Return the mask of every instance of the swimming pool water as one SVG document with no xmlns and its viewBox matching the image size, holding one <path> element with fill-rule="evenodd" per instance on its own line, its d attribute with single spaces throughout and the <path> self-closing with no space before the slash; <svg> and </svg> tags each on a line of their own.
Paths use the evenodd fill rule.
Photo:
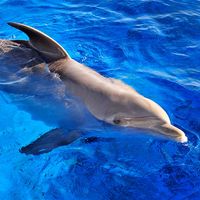
<svg viewBox="0 0 200 200">
<path fill-rule="evenodd" d="M 34 140 L 40 135 L 55 127 L 33 118 L 30 113 L 21 110 L 16 105 L 15 98 L 0 90 L 0 199 L 24 199 L 28 200 L 37 199 L 103 200 L 159 199 L 196 200 L 200 199 L 200 117 L 199 113 L 200 105 L 200 1 L 196 0 L 192 1 L 186 0 L 132 0 L 116 1 L 84 0 L 80 1 L 50 0 L 45 1 L 35 0 L 1 0 L 0 5 L 0 39 L 22 39 L 27 38 L 22 33 L 8 26 L 5 22 L 12 21 L 19 22 L 33 26 L 48 34 L 61 44 L 74 59 L 91 67 L 106 76 L 120 79 L 131 85 L 142 94 L 160 104 L 168 113 L 173 124 L 182 129 L 186 134 L 189 140 L 188 144 L 180 144 L 165 140 L 161 140 L 148 136 L 126 136 L 109 140 L 104 140 L 100 142 L 84 143 L 81 139 L 68 146 L 58 148 L 49 153 L 36 156 L 20 154 L 19 149 Z"/>
</svg>

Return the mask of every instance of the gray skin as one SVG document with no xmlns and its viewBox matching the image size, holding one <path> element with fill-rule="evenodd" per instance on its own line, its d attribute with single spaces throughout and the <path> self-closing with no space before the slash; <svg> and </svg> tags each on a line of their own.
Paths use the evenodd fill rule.
<svg viewBox="0 0 200 200">
<path fill-rule="evenodd" d="M 33 119 L 43 121 L 49 126 L 60 127 L 70 129 L 77 129 L 85 127 L 89 127 L 91 123 L 87 124 L 88 121 L 94 121 L 94 117 L 90 114 L 82 103 L 68 94 L 66 90 L 65 86 L 56 74 L 52 73 L 48 70 L 48 66 L 38 53 L 34 50 L 23 45 L 15 41 L 0 40 L 0 64 L 1 66 L 0 71 L 1 75 L 0 80 L 0 90 L 9 94 L 10 100 L 21 109 L 30 113 Z M 83 120 L 87 118 L 88 120 Z"/>
<path fill-rule="evenodd" d="M 22 31 L 27 34 L 30 40 L 28 41 L 6 41 L 21 48 L 21 54 L 25 54 L 27 57 L 28 53 L 33 57 L 25 64 L 28 66 L 20 66 L 17 72 L 13 73 L 11 77 L 16 76 L 16 74 L 25 73 L 30 78 L 29 83 L 31 83 L 31 77 L 41 77 L 45 83 L 44 89 L 41 82 L 37 83 L 38 94 L 42 92 L 48 84 L 52 86 L 52 83 L 56 85 L 50 93 L 52 98 L 57 100 L 58 105 L 62 105 L 60 109 L 62 111 L 61 118 L 66 116 L 67 119 L 55 120 L 61 122 L 65 122 L 61 126 L 64 124 L 73 124 L 72 121 L 75 122 L 71 129 L 78 127 L 80 130 L 83 126 L 77 124 L 81 121 L 84 121 L 84 127 L 92 125 L 85 123 L 91 120 L 83 120 L 86 116 L 96 122 L 102 121 L 115 126 L 123 128 L 129 128 L 134 133 L 136 129 L 144 130 L 148 133 L 174 140 L 178 142 L 187 142 L 187 138 L 183 131 L 172 125 L 166 112 L 155 102 L 141 95 L 131 87 L 119 80 L 104 77 L 90 68 L 73 60 L 61 46 L 51 38 L 43 33 L 29 26 L 16 23 L 10 23 L 8 24 Z M 23 84 L 23 89 L 22 93 L 26 93 L 30 92 L 35 93 L 32 89 L 31 84 L 25 84 L 20 80 L 18 85 Z M 23 56 L 21 55 L 17 57 L 20 63 L 20 57 L 23 61 Z M 70 101 L 66 104 L 63 102 L 66 98 Z M 6 52 L 4 47 L 4 60 L 6 60 L 5 56 Z M 50 74 L 48 79 L 46 74 Z M 51 104 L 47 107 L 51 109 Z M 12 51 L 8 52 L 12 55 Z M 46 68 L 48 67 L 49 71 Z"/>
<path fill-rule="evenodd" d="M 91 136 L 87 131 L 94 130 L 97 136 L 105 132 L 103 124 L 93 116 L 92 116 L 83 103 L 76 98 L 71 97 L 66 90 L 65 86 L 56 74 L 52 73 L 48 70 L 48 66 L 40 55 L 33 49 L 26 46 L 20 42 L 16 41 L 0 40 L 0 95 L 9 103 L 15 104 L 18 108 L 30 113 L 32 118 L 43 122 L 49 126 L 58 128 L 49 131 L 25 147 L 20 150 L 22 153 L 38 155 L 39 154 L 48 152 L 57 147 L 64 145 L 70 144 L 81 136 L 86 139 Z M 37 133 L 41 133 L 39 129 Z"/>
<path fill-rule="evenodd" d="M 79 97 L 84 103 L 87 108 L 90 112 L 94 116 L 98 119 L 114 125 L 125 127 L 142 129 L 167 138 L 180 142 L 186 142 L 187 138 L 184 133 L 184 132 L 172 125 L 171 126 L 170 120 L 167 114 L 158 104 L 151 100 L 141 95 L 129 86 L 122 82 L 118 80 L 106 78 L 102 76 L 98 73 L 87 67 L 70 58 L 66 58 L 56 62 L 50 63 L 49 66 L 50 71 L 56 73 L 60 75 L 60 79 L 64 82 L 66 88 L 71 94 L 71 95 Z"/>
</svg>

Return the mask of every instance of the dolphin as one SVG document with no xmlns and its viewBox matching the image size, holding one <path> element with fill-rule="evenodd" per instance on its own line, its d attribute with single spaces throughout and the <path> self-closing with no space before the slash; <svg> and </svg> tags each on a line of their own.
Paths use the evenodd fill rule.
<svg viewBox="0 0 200 200">
<path fill-rule="evenodd" d="M 21 52 L 17 59 L 23 59 L 29 54 L 28 60 L 25 67 L 20 67 L 17 72 L 12 72 L 12 77 L 22 73 L 31 74 L 37 81 L 37 77 L 42 77 L 42 81 L 46 81 L 45 88 L 53 81 L 54 83 L 48 91 L 51 90 L 51 98 L 54 98 L 62 108 L 61 120 L 62 122 L 61 128 L 54 129 L 46 133 L 28 146 L 22 148 L 21 151 L 25 153 L 32 153 L 47 152 L 58 146 L 69 144 L 81 136 L 83 127 L 82 122 L 88 121 L 83 125 L 90 127 L 92 121 L 101 126 L 101 123 L 128 130 L 133 133 L 137 130 L 155 135 L 179 142 L 184 143 L 188 140 L 184 132 L 178 128 L 171 124 L 169 117 L 164 109 L 155 102 L 143 96 L 130 86 L 119 80 L 102 76 L 101 74 L 71 58 L 64 48 L 46 34 L 32 27 L 20 23 L 8 22 L 9 25 L 23 32 L 29 37 L 29 41 L 23 40 L 11 40 L 13 41 L 4 40 L 4 50 L 3 54 L 10 53 L 13 58 L 13 52 L 21 48 Z M 8 81 L 3 84 L 0 83 L 1 88 L 14 92 L 20 92 L 20 88 L 24 89 L 21 93 L 40 93 L 42 89 L 41 82 L 37 82 L 38 86 L 36 91 L 32 91 L 33 86 L 27 85 L 20 79 L 17 81 L 18 89 L 12 89 L 13 81 L 8 72 Z M 5 47 L 9 48 L 9 45 L 16 46 L 10 51 L 5 53 Z M 65 94 L 69 98 L 68 104 L 63 103 Z M 70 130 L 66 131 L 68 125 L 70 126 Z M 23 87 L 19 84 L 26 85 L 26 87 Z M 42 147 L 46 144 L 46 149 Z M 9 70 L 12 70 L 11 66 Z M 43 152 L 41 149 L 45 149 Z M 52 107 L 53 105 L 48 106 Z"/>
</svg>

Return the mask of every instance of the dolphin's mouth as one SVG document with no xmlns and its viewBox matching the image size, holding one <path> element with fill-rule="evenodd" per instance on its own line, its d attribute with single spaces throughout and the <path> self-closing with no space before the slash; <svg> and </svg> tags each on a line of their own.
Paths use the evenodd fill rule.
<svg viewBox="0 0 200 200">
<path fill-rule="evenodd" d="M 155 132 L 156 132 L 161 136 L 165 137 L 171 140 L 173 140 L 177 142 L 184 143 L 188 142 L 188 139 L 183 131 L 176 127 L 170 124 L 166 123 L 164 124 L 158 125 L 151 130 L 155 130 Z"/>
<path fill-rule="evenodd" d="M 153 124 L 158 124 L 159 122 L 159 121 L 156 117 L 150 116 L 134 117 L 127 117 L 119 116 L 121 117 L 117 117 L 113 120 L 112 121 L 116 126 L 116 124 L 124 127 L 137 128 L 143 128 L 141 129 L 145 128 L 149 129 L 155 125 Z M 119 123 L 116 123 L 117 122 Z"/>
<path fill-rule="evenodd" d="M 116 120 L 114 120 L 118 123 L 114 123 L 123 127 L 132 128 L 140 130 L 144 130 L 144 131 L 156 136 L 166 138 L 177 142 L 184 143 L 188 142 L 188 139 L 183 131 L 178 128 L 174 126 L 169 123 L 160 123 L 160 122 L 157 118 L 153 117 L 140 117 L 138 118 L 123 118 Z"/>
<path fill-rule="evenodd" d="M 183 143 L 187 143 L 188 141 L 188 139 L 185 134 L 183 135 L 182 136 L 177 138 L 177 142 Z"/>
</svg>

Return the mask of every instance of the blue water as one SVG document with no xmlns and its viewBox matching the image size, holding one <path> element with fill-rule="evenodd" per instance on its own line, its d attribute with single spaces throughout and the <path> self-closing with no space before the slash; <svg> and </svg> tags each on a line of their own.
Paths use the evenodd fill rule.
<svg viewBox="0 0 200 200">
<path fill-rule="evenodd" d="M 117 199 L 126 200 L 161 199 L 172 200 L 196 200 L 200 199 L 200 101 L 200 0 L 190 0 L 134 0 L 114 1 L 84 0 L 80 1 L 50 0 L 43 1 L 35 0 L 0 0 L 0 39 L 23 39 L 27 37 L 22 33 L 8 26 L 5 22 L 12 21 L 24 23 L 35 27 L 48 34 L 60 43 L 74 59 L 91 67 L 106 76 L 121 79 L 132 86 L 143 95 L 159 103 L 168 113 L 173 124 L 182 129 L 190 140 L 187 144 L 180 144 L 147 136 L 129 136 L 87 144 L 78 140 L 72 144 L 55 149 L 51 152 L 37 156 L 20 154 L 19 149 L 34 140 L 40 135 L 56 127 L 48 125 L 41 121 L 35 120 L 31 113 L 21 110 L 16 104 L 15 98 L 11 98 L 10 94 L 0 90 L 0 199 L 23 199 L 30 200 L 35 199 L 99 200 L 113 200 Z"/>
</svg>

